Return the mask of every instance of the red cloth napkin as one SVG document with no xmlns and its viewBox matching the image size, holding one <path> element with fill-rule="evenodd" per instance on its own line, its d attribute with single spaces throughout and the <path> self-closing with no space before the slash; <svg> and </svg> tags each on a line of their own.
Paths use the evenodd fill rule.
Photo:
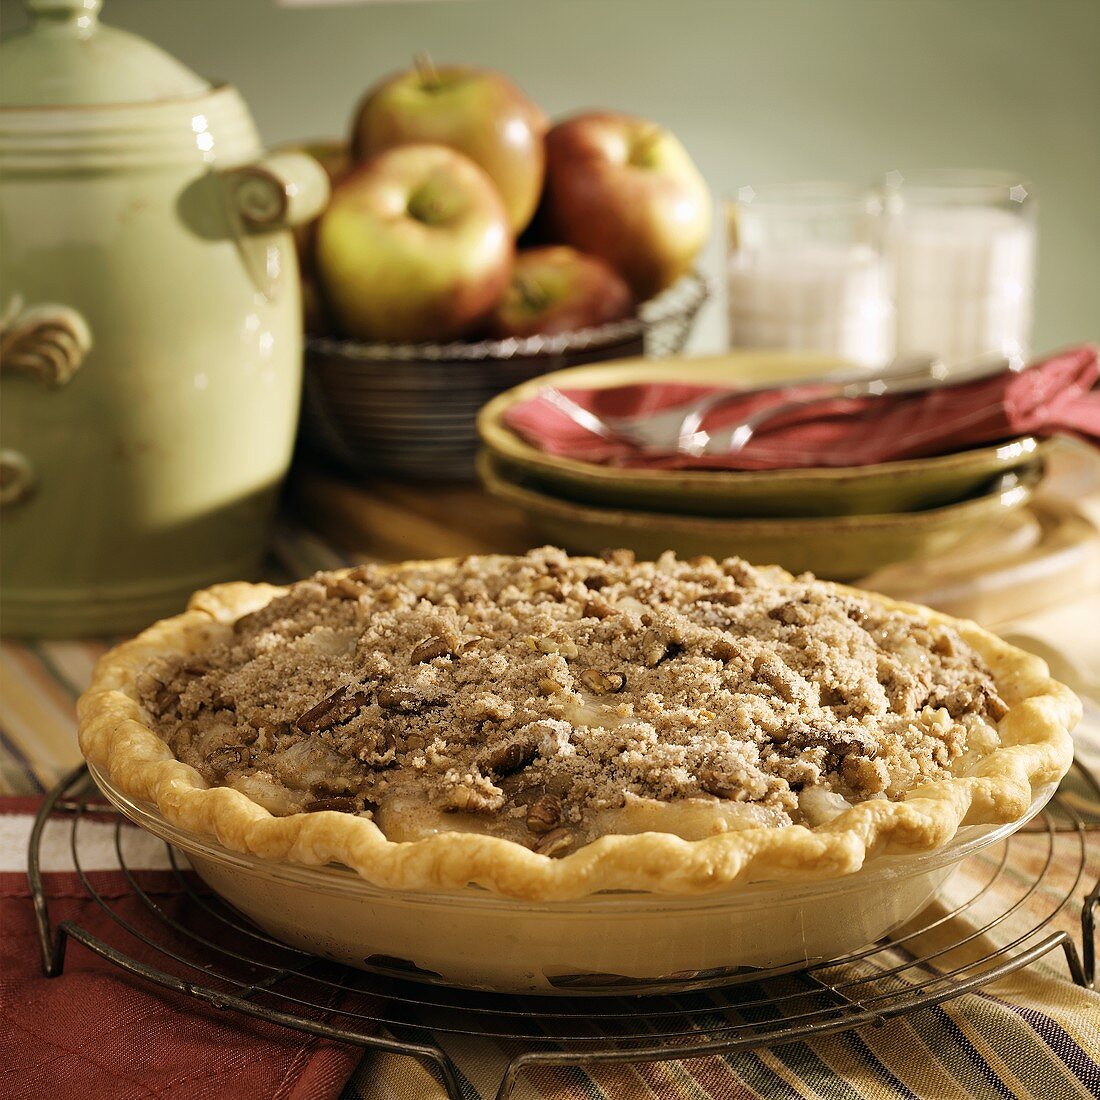
<svg viewBox="0 0 1100 1100">
<path fill-rule="evenodd" d="M 147 1098 L 151 1096 L 185 1100 L 232 1097 L 236 1100 L 326 1100 L 337 1097 L 356 1067 L 362 1051 L 214 1008 L 130 976 L 75 941 L 68 942 L 63 974 L 48 980 L 42 973 L 30 891 L 24 872 L 0 872 L 0 1096 L 70 1100 Z M 45 875 L 52 924 L 66 919 L 149 964 L 210 985 L 198 971 L 186 972 L 127 934 L 89 896 L 74 872 L 56 872 Z M 208 930 L 211 919 L 181 889 L 173 873 L 153 870 L 135 872 L 142 887 L 172 917 L 194 928 Z M 95 887 L 110 900 L 111 910 L 140 928 L 150 928 L 153 918 L 118 870 L 91 872 Z M 38 801 L 28 798 L 0 798 L 0 822 L 5 838 L 20 831 L 19 817 L 33 816 Z"/>
<path fill-rule="evenodd" d="M 1063 351 L 1019 373 L 1006 372 L 976 382 L 909 395 L 820 400 L 765 424 L 738 454 L 697 456 L 644 453 L 627 442 L 610 442 L 583 428 L 541 395 L 511 407 L 504 422 L 528 443 L 549 454 L 601 465 L 643 468 L 714 468 L 756 470 L 822 466 L 856 466 L 949 453 L 1023 434 L 1076 434 L 1100 444 L 1100 390 L 1095 389 L 1100 372 L 1096 347 L 1086 345 Z M 594 390 L 562 390 L 573 401 L 601 417 L 628 418 L 673 408 L 721 388 L 664 382 Z M 759 409 L 820 392 L 813 384 L 747 395 L 714 411 L 702 423 L 709 432 L 737 424 Z"/>
</svg>

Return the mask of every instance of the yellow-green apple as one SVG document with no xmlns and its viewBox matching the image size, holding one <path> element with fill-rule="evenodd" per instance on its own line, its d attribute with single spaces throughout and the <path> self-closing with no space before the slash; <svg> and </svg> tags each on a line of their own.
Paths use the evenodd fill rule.
<svg viewBox="0 0 1100 1100">
<path fill-rule="evenodd" d="M 442 145 L 412 144 L 385 151 L 355 168 L 338 184 L 319 223 L 316 242 L 316 262 L 327 301 L 339 329 L 348 336 L 375 341 L 416 342 L 459 338 L 482 322 L 499 301 L 507 285 L 514 249 L 504 205 L 491 180 L 471 159 Z"/>
<path fill-rule="evenodd" d="M 639 299 L 649 298 L 688 271 L 710 233 L 712 210 L 710 190 L 682 145 L 668 130 L 646 120 L 612 111 L 579 115 L 555 125 L 546 136 L 547 165 L 546 196 L 547 215 L 555 238 L 608 261 L 628 282 Z"/>
<path fill-rule="evenodd" d="M 548 124 L 545 114 L 501 73 L 464 66 L 435 66 L 422 55 L 413 69 L 392 76 L 371 89 L 362 100 L 352 126 L 352 150 L 358 160 L 402 144 L 424 142 L 447 145 L 467 155 L 486 171 L 501 193 L 514 235 L 525 229 L 537 205 L 544 179 L 544 137 Z"/>
<path fill-rule="evenodd" d="M 520 338 L 538 334 L 551 335 L 593 327 L 623 319 L 633 314 L 634 301 L 629 287 L 606 263 L 567 246 L 559 245 L 532 249 L 518 253 L 507 291 L 489 319 L 489 331 L 498 338 Z"/>
</svg>

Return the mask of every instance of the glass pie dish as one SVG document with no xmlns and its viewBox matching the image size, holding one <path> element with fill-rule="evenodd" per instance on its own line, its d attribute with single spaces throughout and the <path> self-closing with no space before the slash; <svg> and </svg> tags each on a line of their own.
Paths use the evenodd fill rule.
<svg viewBox="0 0 1100 1100">
<path fill-rule="evenodd" d="M 876 941 L 913 917 L 932 901 L 965 859 L 1008 837 L 1039 813 L 1057 788 L 1055 782 L 1037 786 L 1028 812 L 1007 824 L 962 826 L 950 843 L 926 853 L 874 856 L 856 873 L 815 883 L 752 882 L 718 894 L 678 897 L 639 892 L 606 892 L 566 902 L 535 902 L 503 897 L 473 886 L 451 893 L 388 890 L 373 885 L 351 870 L 337 865 L 313 867 L 262 859 L 231 851 L 213 840 L 174 826 L 154 805 L 127 797 L 95 763 L 89 771 L 105 796 L 126 818 L 184 854 L 199 877 L 221 898 L 278 940 L 325 958 L 384 975 L 470 989 L 523 994 L 603 994 L 675 992 L 730 983 L 752 969 L 791 969 L 840 957 Z"/>
</svg>

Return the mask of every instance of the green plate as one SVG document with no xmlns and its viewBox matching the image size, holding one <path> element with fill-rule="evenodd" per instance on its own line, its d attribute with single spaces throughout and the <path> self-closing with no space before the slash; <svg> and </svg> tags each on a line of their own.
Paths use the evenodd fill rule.
<svg viewBox="0 0 1100 1100">
<path fill-rule="evenodd" d="M 683 558 L 706 553 L 718 559 L 736 555 L 760 564 L 776 563 L 795 573 L 807 571 L 836 580 L 853 580 L 895 562 L 938 555 L 1024 504 L 1030 497 L 1038 475 L 1005 474 L 994 491 L 949 506 L 910 513 L 786 519 L 700 517 L 595 507 L 548 495 L 524 480 L 514 480 L 489 451 L 483 451 L 479 459 L 479 475 L 490 494 L 522 511 L 549 541 L 575 553 L 596 554 L 609 547 L 627 547 L 643 558 L 653 559 L 670 548 Z"/>
<path fill-rule="evenodd" d="M 984 491 L 998 476 L 1021 471 L 1041 461 L 1042 442 L 1030 436 L 941 456 L 853 467 L 750 471 L 694 470 L 637 470 L 608 467 L 548 455 L 527 444 L 504 425 L 504 415 L 511 405 L 535 396 L 546 384 L 560 388 L 602 388 L 660 380 L 709 384 L 734 381 L 754 383 L 823 374 L 845 365 L 838 360 L 799 354 L 745 352 L 709 359 L 652 362 L 632 360 L 553 372 L 520 385 L 491 400 L 479 415 L 478 428 L 484 447 L 534 486 L 553 495 L 588 504 L 687 515 L 731 517 L 813 517 L 896 513 L 935 508 L 962 500 Z"/>
</svg>

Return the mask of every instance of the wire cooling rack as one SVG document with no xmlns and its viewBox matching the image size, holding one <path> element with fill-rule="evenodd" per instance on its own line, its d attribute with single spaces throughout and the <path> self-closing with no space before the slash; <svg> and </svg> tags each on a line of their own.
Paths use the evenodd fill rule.
<svg viewBox="0 0 1100 1100">
<path fill-rule="evenodd" d="M 198 885 L 169 847 L 169 865 L 183 895 L 185 921 L 167 912 L 161 895 L 148 894 L 126 860 L 124 820 L 91 792 L 85 768 L 73 772 L 46 798 L 32 831 L 28 863 L 44 970 L 51 977 L 62 973 L 67 946 L 72 940 L 138 978 L 218 1008 L 367 1049 L 381 1049 L 414 1058 L 435 1072 L 451 1100 L 480 1100 L 462 1080 L 440 1040 L 461 1035 L 506 1045 L 511 1055 L 495 1097 L 508 1100 L 524 1070 L 593 1063 L 672 1061 L 775 1045 L 870 1025 L 960 996 L 1061 950 L 1074 982 L 1090 989 L 1096 984 L 1095 913 L 1100 900 L 1100 881 L 1092 882 L 1087 838 L 1097 826 L 1080 816 L 1073 796 L 1061 793 L 1023 830 L 983 853 L 973 892 L 948 911 L 934 906 L 900 933 L 851 955 L 799 970 L 759 970 L 738 976 L 732 984 L 689 994 L 586 998 L 509 996 L 454 990 L 372 975 L 322 960 L 273 940 Z M 97 937 L 70 920 L 52 923 L 42 882 L 40 847 L 47 820 L 60 814 L 68 820 L 70 851 L 84 889 L 112 919 L 110 940 Z M 117 898 L 99 894 L 81 859 L 87 821 L 114 821 L 116 853 L 131 894 L 124 914 Z M 1082 892 L 1081 947 L 1053 922 Z M 1026 879 L 1011 872 L 1020 844 L 1040 853 L 1041 870 Z M 1075 764 L 1078 779 L 1099 802 L 1100 786 L 1090 772 Z M 925 936 L 938 945 L 932 951 L 918 948 Z"/>
</svg>

